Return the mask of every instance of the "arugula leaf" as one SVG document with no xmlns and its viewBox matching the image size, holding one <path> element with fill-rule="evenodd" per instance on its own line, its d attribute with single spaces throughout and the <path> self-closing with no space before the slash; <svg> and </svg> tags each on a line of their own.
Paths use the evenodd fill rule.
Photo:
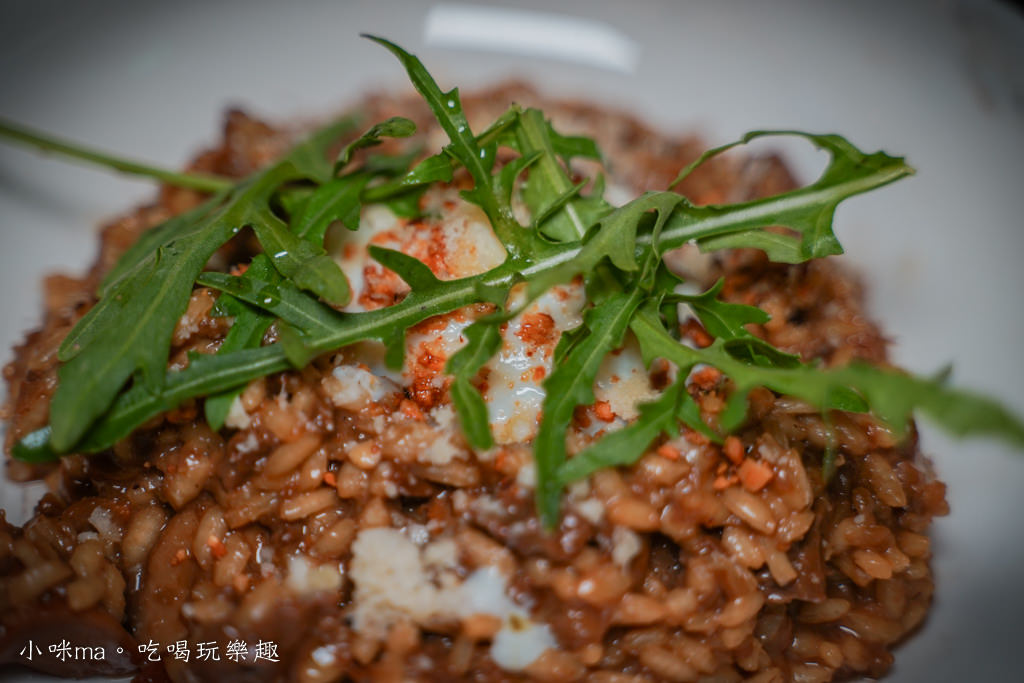
<svg viewBox="0 0 1024 683">
<path fill-rule="evenodd" d="M 234 318 L 233 322 L 216 353 L 221 354 L 240 349 L 255 348 L 260 346 L 264 335 L 273 321 L 272 317 L 228 294 L 223 293 L 218 297 L 212 315 Z M 241 392 L 241 387 L 209 396 L 204 403 L 204 411 L 208 424 L 216 431 L 223 427 L 233 402 Z M 250 281 L 258 279 L 271 280 L 278 279 L 266 255 L 257 255 L 241 278 Z"/>
<path fill-rule="evenodd" d="M 72 449 L 93 422 L 105 412 L 133 374 L 138 373 L 135 384 L 148 393 L 158 393 L 163 383 L 173 330 L 189 301 L 194 281 L 213 253 L 246 225 L 256 221 L 257 232 L 291 248 L 291 242 L 272 228 L 281 222 L 266 208 L 272 193 L 282 184 L 317 172 L 312 141 L 319 142 L 322 157 L 331 137 L 349 124 L 347 118 L 319 132 L 274 166 L 235 186 L 223 203 L 193 222 L 177 224 L 163 232 L 164 241 L 111 284 L 106 295 L 98 303 L 83 329 L 65 349 L 68 360 L 58 371 L 59 384 L 51 403 L 52 448 L 59 453 Z M 310 286 L 332 297 L 341 293 L 336 280 L 306 277 Z M 270 222 L 270 232 L 261 217 Z M 287 255 L 280 260 L 291 265 Z M 322 266 L 317 274 L 323 276 Z"/>
<path fill-rule="evenodd" d="M 754 336 L 745 328 L 746 324 L 764 324 L 770 320 L 770 316 L 759 307 L 730 303 L 720 300 L 718 297 L 724 285 L 724 278 L 720 278 L 712 287 L 698 295 L 689 295 L 677 294 L 672 296 L 671 300 L 687 303 L 692 309 L 707 332 L 712 336 L 726 339 L 749 338 Z"/>
<path fill-rule="evenodd" d="M 684 232 L 691 222 L 712 223 L 724 213 L 730 217 L 731 228 L 695 238 L 703 251 L 750 246 L 765 250 L 773 261 L 792 263 L 842 253 L 842 249 L 832 229 L 832 221 L 836 207 L 841 200 L 870 188 L 878 187 L 914 173 L 902 157 L 890 157 L 882 152 L 865 154 L 840 136 L 831 134 L 823 135 L 784 130 L 780 131 L 752 131 L 740 140 L 708 151 L 681 171 L 670 187 L 675 186 L 701 164 L 731 148 L 766 136 L 793 136 L 805 138 L 830 154 L 830 162 L 818 180 L 808 186 L 788 195 L 804 200 L 788 205 L 771 202 L 771 198 L 721 207 L 711 205 L 703 207 L 690 206 L 669 225 L 667 232 Z M 777 233 L 762 231 L 765 225 L 782 225 L 802 235 L 800 239 Z M 744 223 L 754 232 L 752 237 L 739 227 Z M 745 213 L 749 221 L 735 221 Z"/>
<path fill-rule="evenodd" d="M 368 203 L 385 201 L 398 195 L 422 188 L 428 185 L 439 182 L 451 182 L 453 173 L 452 157 L 445 153 L 425 158 L 402 176 L 388 182 L 366 188 L 363 194 L 363 200 Z"/>
<path fill-rule="evenodd" d="M 609 434 L 563 463 L 558 470 L 558 479 L 563 486 L 586 477 L 601 469 L 632 464 L 639 460 L 655 440 L 663 434 L 674 437 L 679 435 L 679 421 L 715 441 L 721 440 L 701 419 L 699 407 L 687 391 L 685 378 L 668 387 L 656 400 L 638 405 L 639 417 L 629 425 Z"/>
<path fill-rule="evenodd" d="M 289 170 L 295 179 L 310 180 L 318 184 L 326 183 L 333 175 L 333 166 L 327 156 L 328 149 L 344 135 L 353 129 L 359 121 L 359 114 L 350 114 L 342 117 L 313 132 L 311 135 L 294 146 L 285 158 L 275 165 Z"/>
<path fill-rule="evenodd" d="M 436 288 L 441 282 L 426 265 L 417 259 L 402 252 L 381 247 L 377 245 L 370 245 L 368 249 L 371 256 L 382 265 L 398 274 L 413 290 L 420 290 L 430 288 Z"/>
<path fill-rule="evenodd" d="M 664 358 L 678 365 L 681 372 L 687 372 L 699 363 L 716 367 L 736 382 L 735 394 L 741 394 L 755 387 L 764 386 L 780 393 L 800 398 L 820 408 L 864 412 L 869 408 L 860 396 L 835 379 L 835 371 L 789 361 L 786 353 L 781 356 L 781 364 L 754 364 L 743 351 L 746 347 L 746 340 L 729 341 L 717 338 L 708 348 L 694 349 L 678 342 L 664 327 L 653 304 L 645 304 L 634 317 L 630 326 L 639 341 L 645 361 L 649 363 L 655 357 Z"/>
<path fill-rule="evenodd" d="M 284 276 L 290 279 L 300 288 L 318 295 L 329 303 L 342 307 L 350 301 L 351 295 L 347 280 L 340 268 L 322 247 L 294 234 L 285 223 L 271 212 L 268 207 L 249 213 L 245 222 L 251 225 L 262 247 L 269 255 L 276 269 Z"/>
<path fill-rule="evenodd" d="M 364 193 L 363 198 L 364 202 L 382 202 L 394 199 L 398 196 L 424 190 L 427 185 L 439 182 L 450 182 L 452 179 L 453 165 L 457 157 L 452 150 L 446 147 L 441 153 L 425 158 L 401 177 L 369 188 Z M 505 138 L 508 129 L 518 123 L 519 106 L 513 104 L 509 109 L 482 133 L 475 137 L 476 144 L 485 146 Z M 505 195 L 505 202 L 508 203 L 508 195 Z"/>
<path fill-rule="evenodd" d="M 416 130 L 415 123 L 406 117 L 393 117 L 374 125 L 361 136 L 344 147 L 339 154 L 334 164 L 333 171 L 336 176 L 349 163 L 354 153 L 358 150 L 378 145 L 382 142 L 382 138 L 389 137 L 398 138 L 411 136 Z"/>
<path fill-rule="evenodd" d="M 33 464 L 39 464 L 56 460 L 62 455 L 53 449 L 51 439 L 51 427 L 47 425 L 28 434 L 12 445 L 11 450 L 11 455 L 14 459 Z"/>
<path fill-rule="evenodd" d="M 510 207 L 500 202 L 492 187 L 491 169 L 494 162 L 494 144 L 480 147 L 470 128 L 463 111 L 457 88 L 443 92 L 418 58 L 388 40 L 367 34 L 362 35 L 367 38 L 385 47 L 397 57 L 405 68 L 410 80 L 430 108 L 439 124 L 452 143 L 445 149 L 467 169 L 474 181 L 474 189 L 462 193 L 465 198 L 481 207 L 490 220 L 494 229 L 503 242 L 516 243 L 515 232 L 519 227 L 512 216 Z"/>
<path fill-rule="evenodd" d="M 562 487 L 557 473 L 566 459 L 566 433 L 576 407 L 594 402 L 593 386 L 598 371 L 605 356 L 620 345 L 634 311 L 640 302 L 641 294 L 637 288 L 629 292 L 616 293 L 587 311 L 584 317 L 584 323 L 590 333 L 580 339 L 544 381 L 545 397 L 542 410 L 542 419 L 534 444 L 534 456 L 537 473 L 536 501 L 543 523 L 549 529 L 557 525 Z"/>
<path fill-rule="evenodd" d="M 531 298 L 559 283 L 568 281 L 580 274 L 588 274 L 596 271 L 606 257 L 617 269 L 628 272 L 636 271 L 641 267 L 637 257 L 638 246 L 637 231 L 640 222 L 652 211 L 656 212 L 655 228 L 649 233 L 648 237 L 661 233 L 674 208 L 683 199 L 678 195 L 667 193 L 648 193 L 612 211 L 589 231 L 581 246 L 567 259 L 543 273 L 538 273 L 530 279 L 529 289 Z M 658 248 L 681 245 L 658 244 Z M 558 247 L 548 248 L 550 256 Z M 649 239 L 646 253 L 652 252 Z"/>
<path fill-rule="evenodd" d="M 73 357 L 58 370 L 59 384 L 51 404 L 52 439 L 55 450 L 66 451 L 73 447 L 91 423 L 106 410 L 133 372 L 140 370 L 144 382 L 151 391 L 157 391 L 164 374 L 173 330 L 189 299 L 195 278 L 215 250 L 232 236 L 241 225 L 236 212 L 228 205 L 158 249 L 146 261 L 125 277 L 97 305 L 98 311 L 88 320 L 92 331 Z M 248 201 L 252 190 L 246 189 L 238 195 Z"/>
<path fill-rule="evenodd" d="M 126 274 L 143 262 L 161 245 L 171 240 L 188 229 L 192 224 L 206 216 L 223 203 L 230 192 L 220 191 L 197 207 L 171 218 L 141 234 L 138 240 L 125 251 L 104 277 L 96 294 L 101 298 Z"/>
<path fill-rule="evenodd" d="M 349 230 L 355 231 L 359 228 L 360 211 L 362 207 L 362 193 L 370 179 L 368 175 L 356 174 L 333 179 L 319 186 L 304 203 L 292 223 L 292 232 L 299 237 L 316 245 L 322 245 L 327 229 L 332 222 L 339 221 Z"/>
<path fill-rule="evenodd" d="M 474 448 L 487 449 L 493 446 L 493 438 L 490 431 L 488 410 L 482 396 L 472 384 L 472 380 L 487 361 L 500 349 L 502 341 L 499 324 L 489 321 L 476 321 L 465 329 L 466 345 L 450 357 L 444 370 L 454 378 L 450 388 L 451 397 L 467 440 Z"/>
<path fill-rule="evenodd" d="M 835 371 L 836 379 L 859 393 L 871 407 L 873 413 L 901 434 L 906 432 L 909 419 L 916 411 L 931 418 L 946 431 L 959 436 L 987 435 L 1001 438 L 1019 447 L 1024 447 L 1024 424 L 997 401 L 971 392 L 947 386 L 947 373 L 943 372 L 932 378 L 916 377 L 894 369 L 888 369 L 859 362 Z"/>
<path fill-rule="evenodd" d="M 567 136 L 560 133 L 551 126 L 550 121 L 546 121 L 552 149 L 562 160 L 568 168 L 571 158 L 580 157 L 598 160 L 602 159 L 601 153 L 593 139 L 585 136 Z"/>
<path fill-rule="evenodd" d="M 92 453 L 104 450 L 127 436 L 140 425 L 178 406 L 187 399 L 242 387 L 253 379 L 290 369 L 291 365 L 279 344 L 250 349 L 244 349 L 220 355 L 197 355 L 192 357 L 188 366 L 181 370 L 168 372 L 160 392 L 152 393 L 138 383 L 119 395 L 102 417 L 94 422 L 87 433 L 75 446 L 77 452 Z"/>
<path fill-rule="evenodd" d="M 782 394 L 797 397 L 822 410 L 843 410 L 853 412 L 870 412 L 901 434 L 905 432 L 910 418 L 916 410 L 932 417 L 948 430 L 957 435 L 994 435 L 1024 447 L 1024 423 L 993 400 L 946 386 L 944 374 L 932 379 L 915 377 L 899 371 L 857 362 L 841 368 L 827 369 L 802 364 L 770 367 L 745 363 L 729 353 L 721 339 L 705 349 L 692 349 L 676 342 L 660 324 L 655 312 L 646 307 L 634 317 L 631 327 L 640 342 L 646 358 L 662 357 L 687 368 L 701 362 L 716 367 L 737 383 L 737 393 L 743 395 L 754 387 L 763 386 Z"/>
<path fill-rule="evenodd" d="M 206 272 L 197 277 L 197 284 L 217 289 L 251 305 L 255 306 L 301 330 L 309 334 L 322 333 L 335 329 L 331 324 L 339 314 L 303 293 L 287 280 L 255 277 L 235 276 L 217 272 Z"/>
<path fill-rule="evenodd" d="M 587 477 L 598 470 L 610 467 L 632 464 L 644 453 L 651 443 L 663 433 L 678 436 L 678 419 L 679 407 L 684 395 L 688 397 L 684 382 L 677 382 L 664 391 L 658 399 L 638 406 L 640 416 L 629 425 L 606 436 L 562 464 L 558 470 L 558 480 L 564 485 Z"/>
<path fill-rule="evenodd" d="M 521 125 L 516 128 L 517 143 L 522 154 L 540 153 L 539 161 L 532 167 L 525 189 L 524 199 L 534 215 L 534 223 L 550 238 L 563 243 L 582 239 L 589 225 L 569 201 L 583 187 L 573 185 L 557 160 L 551 133 L 552 129 L 538 109 L 528 109 L 520 115 Z"/>
</svg>

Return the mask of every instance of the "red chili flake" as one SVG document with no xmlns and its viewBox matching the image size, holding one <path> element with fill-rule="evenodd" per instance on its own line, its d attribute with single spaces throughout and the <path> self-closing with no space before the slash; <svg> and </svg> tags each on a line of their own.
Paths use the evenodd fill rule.
<svg viewBox="0 0 1024 683">
<path fill-rule="evenodd" d="M 717 476 L 713 483 L 713 489 L 717 491 L 721 491 L 728 488 L 739 481 L 735 475 L 729 476 Z"/>
<path fill-rule="evenodd" d="M 407 399 L 402 399 L 400 406 L 401 412 L 408 418 L 419 421 L 424 421 L 425 417 L 419 406 L 414 402 Z"/>
<path fill-rule="evenodd" d="M 683 435 L 686 440 L 692 444 L 700 446 L 703 445 L 707 445 L 710 441 L 707 436 L 695 430 L 688 428 L 684 428 Z"/>
<path fill-rule="evenodd" d="M 656 449 L 657 454 L 667 459 L 675 461 L 679 459 L 681 454 L 676 448 L 666 443 L 660 446 Z"/>
<path fill-rule="evenodd" d="M 181 548 L 177 550 L 170 563 L 172 566 L 176 566 L 180 564 L 186 560 L 188 556 L 188 552 L 185 548 Z"/>
<path fill-rule="evenodd" d="M 591 425 L 592 421 L 590 417 L 588 407 L 584 406 L 577 406 L 574 410 L 573 420 L 575 425 L 579 428 L 583 429 L 587 428 Z"/>
<path fill-rule="evenodd" d="M 220 539 L 212 535 L 207 538 L 206 543 L 207 547 L 209 547 L 213 556 L 217 558 L 223 557 L 227 552 L 225 545 Z"/>
<path fill-rule="evenodd" d="M 705 366 L 691 375 L 692 382 L 700 388 L 706 390 L 713 389 L 721 377 L 721 372 L 716 368 L 709 366 Z"/>
<path fill-rule="evenodd" d="M 594 411 L 597 418 L 605 422 L 612 422 L 615 418 L 615 414 L 610 405 L 607 401 L 597 401 L 594 405 Z"/>
<path fill-rule="evenodd" d="M 738 477 L 743 486 L 748 490 L 756 493 L 766 486 L 774 476 L 772 469 L 765 463 L 748 458 L 743 462 L 738 471 Z"/>
<path fill-rule="evenodd" d="M 726 457 L 734 464 L 739 464 L 745 457 L 743 444 L 738 437 L 730 435 L 725 440 L 723 447 L 723 451 Z"/>
<path fill-rule="evenodd" d="M 558 336 L 553 318 L 548 314 L 540 312 L 527 313 L 522 317 L 520 327 L 516 334 L 524 343 L 534 347 L 544 347 L 554 344 Z"/>
<path fill-rule="evenodd" d="M 692 340 L 698 347 L 703 348 L 710 346 L 713 342 L 713 338 L 696 319 L 688 318 L 681 326 L 681 331 L 684 336 Z"/>
</svg>

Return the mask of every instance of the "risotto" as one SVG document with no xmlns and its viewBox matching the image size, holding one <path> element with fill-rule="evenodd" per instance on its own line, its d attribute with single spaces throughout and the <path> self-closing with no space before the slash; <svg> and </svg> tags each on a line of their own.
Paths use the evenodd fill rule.
<svg viewBox="0 0 1024 683">
<path fill-rule="evenodd" d="M 654 438 L 636 463 L 597 470 L 567 486 L 555 528 L 546 530 L 534 503 L 538 475 L 533 456 L 548 378 L 565 358 L 558 342 L 583 324 L 588 297 L 580 277 L 553 286 L 502 324 L 495 353 L 472 379 L 486 406 L 492 447 L 471 446 L 454 407 L 448 361 L 465 343 L 467 326 L 494 310 L 483 302 L 427 318 L 407 329 L 401 368 L 388 367 L 384 345 L 368 340 L 315 356 L 306 366 L 253 379 L 227 401 L 222 428 L 211 428 L 201 399 L 187 399 L 96 454 L 69 454 L 53 464 L 7 463 L 13 480 L 42 479 L 50 486 L 31 519 L 20 528 L 0 519 L 0 660 L 61 675 L 134 675 L 136 681 L 524 681 L 822 681 L 887 672 L 893 647 L 923 622 L 933 595 L 928 529 L 933 517 L 947 513 L 944 491 L 911 433 L 902 438 L 867 414 L 823 411 L 765 387 L 749 391 L 745 420 L 723 440 L 689 427 Z M 703 291 L 721 279 L 720 298 L 771 314 L 747 328 L 782 351 L 838 367 L 858 359 L 885 364 L 885 339 L 863 310 L 858 280 L 830 259 L 780 265 L 754 249 L 723 250 L 709 256 L 688 245 L 665 256 L 672 270 Z M 505 254 L 480 208 L 462 196 L 468 180 L 459 173 L 425 190 L 412 217 L 384 206 L 363 207 L 358 232 L 328 229 L 325 242 L 353 288 L 349 312 L 382 310 L 406 298 L 410 284 L 368 254 L 373 244 L 414 256 L 442 281 L 474 275 L 500 264 Z M 95 303 L 97 287 L 122 254 L 153 226 L 204 201 L 197 191 L 164 187 L 157 201 L 104 227 L 97 261 L 85 277 L 49 276 L 44 317 L 5 368 L 7 447 L 47 424 L 57 378 L 59 344 Z M 559 131 L 591 135 L 600 143 L 612 201 L 626 201 L 647 188 L 663 188 L 704 149 L 698 140 L 660 135 L 627 115 L 580 103 L 544 100 L 523 84 L 507 84 L 462 99 L 472 125 L 480 130 L 514 102 L 543 106 Z M 635 339 L 629 334 L 597 371 L 593 402 L 576 407 L 565 427 L 570 455 L 630 424 L 674 379 L 671 363 L 646 363 Z M 742 202 L 796 187 L 779 157 L 716 157 L 684 179 L 677 189 L 696 205 Z M 240 179 L 274 161 L 292 144 L 294 134 L 232 110 L 220 146 L 197 157 L 191 170 Z M 181 368 L 221 348 L 231 324 L 213 287 L 197 285 L 173 333 L 169 368 Z M 372 150 L 394 155 L 444 144 L 443 135 L 419 99 L 377 95 L 361 108 L 369 122 L 400 114 L 417 122 L 417 136 Z M 703 417 L 721 416 L 735 387 L 721 371 L 703 364 L 692 371 L 685 387 Z M 216 252 L 209 268 L 240 275 L 260 248 L 245 230 Z M 711 345 L 714 335 L 684 307 L 677 324 L 682 342 L 697 350 Z M 277 322 L 265 329 L 263 345 L 285 335 Z M 81 649 L 75 657 L 52 645 Z"/>
</svg>

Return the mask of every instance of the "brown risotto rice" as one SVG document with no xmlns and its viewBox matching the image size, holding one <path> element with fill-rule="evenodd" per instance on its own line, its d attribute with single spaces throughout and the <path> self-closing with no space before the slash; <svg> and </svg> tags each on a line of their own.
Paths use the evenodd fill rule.
<svg viewBox="0 0 1024 683">
<path fill-rule="evenodd" d="M 933 595 L 928 528 L 933 516 L 947 514 L 944 490 L 912 437 L 898 444 L 888 430 L 864 415 L 838 414 L 829 426 L 815 409 L 762 389 L 751 394 L 749 420 L 720 447 L 694 431 L 656 444 L 635 466 L 603 470 L 569 489 L 560 527 L 545 534 L 535 514 L 530 442 L 536 430 L 539 384 L 551 367 L 554 345 L 581 313 L 578 285 L 557 287 L 505 328 L 502 350 L 481 379 L 494 416 L 495 449 L 474 453 L 456 425 L 443 367 L 465 326 L 482 311 L 472 308 L 429 319 L 408 331 L 405 368 L 397 373 L 382 369 L 378 350 L 366 343 L 319 357 L 306 368 L 252 381 L 238 397 L 221 432 L 210 430 L 196 401 L 163 415 L 101 455 L 66 457 L 52 467 L 8 461 L 7 474 L 13 480 L 44 479 L 50 490 L 24 527 L 0 521 L 0 662 L 28 664 L 18 653 L 27 641 L 79 640 L 106 649 L 103 662 L 37 657 L 30 664 L 59 675 L 134 674 L 137 681 L 593 681 L 597 683 L 692 681 L 814 682 L 887 672 L 893 646 L 922 623 Z M 705 286 L 724 276 L 724 298 L 764 308 L 772 318 L 755 332 L 782 349 L 832 365 L 858 358 L 885 363 L 885 339 L 863 312 L 857 280 L 830 259 L 792 266 L 771 263 L 758 251 L 736 251 L 710 259 L 684 250 L 671 254 L 672 266 Z M 56 381 L 56 349 L 70 328 L 91 308 L 98 280 L 145 229 L 201 200 L 193 191 L 165 188 L 157 201 L 105 227 L 97 263 L 85 277 L 48 277 L 45 317 L 7 367 L 6 446 L 45 424 Z M 407 291 L 401 279 L 365 257 L 368 242 L 401 250 L 424 261 L 442 280 L 481 271 L 496 258 L 477 211 L 450 188 L 429 191 L 425 218 L 407 221 L 375 208 L 338 253 L 362 311 L 389 305 Z M 625 115 L 577 103 L 547 101 L 544 109 L 563 130 L 594 135 L 606 153 L 613 191 L 627 198 L 643 188 L 664 186 L 703 149 L 697 140 L 662 137 Z M 606 429 L 636 417 L 636 405 L 664 385 L 667 367 L 644 368 L 629 343 L 599 375 L 596 403 L 576 411 L 569 437 L 577 449 Z M 717 158 L 680 187 L 696 203 L 744 200 L 789 189 L 794 183 L 778 157 Z M 289 144 L 291 135 L 234 110 L 227 115 L 223 144 L 197 158 L 192 168 L 238 178 L 276 158 Z M 216 293 L 197 287 L 174 334 L 171 365 L 185 365 L 188 353 L 215 351 L 226 332 L 227 319 L 210 315 Z M 537 94 L 517 83 L 465 98 L 470 120 L 490 121 L 511 101 L 537 102 Z M 430 140 L 439 134 L 423 104 L 404 97 L 375 97 L 366 106 L 371 121 L 409 112 Z M 710 367 L 694 375 L 690 390 L 705 413 L 721 412 L 728 386 Z M 223 268 L 245 260 L 254 246 L 241 236 L 216 255 Z M 695 345 L 707 344 L 707 334 L 695 319 L 683 319 L 682 335 Z M 820 463 L 834 433 L 837 474 L 824 482 Z M 161 662 L 148 660 L 148 644 L 160 647 Z"/>
</svg>

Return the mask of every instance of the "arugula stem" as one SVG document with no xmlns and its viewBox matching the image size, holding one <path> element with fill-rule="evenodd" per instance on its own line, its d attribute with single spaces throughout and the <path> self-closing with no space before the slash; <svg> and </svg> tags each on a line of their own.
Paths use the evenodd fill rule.
<svg viewBox="0 0 1024 683">
<path fill-rule="evenodd" d="M 580 242 L 551 244 L 528 259 L 509 259 L 506 263 L 478 276 L 440 283 L 428 293 L 413 292 L 400 304 L 368 313 L 337 314 L 329 326 L 303 340 L 311 353 L 324 353 L 364 339 L 382 339 L 382 331 L 405 328 L 430 316 L 447 312 L 480 301 L 478 286 L 509 287 L 520 277 L 530 279 L 549 274 L 572 262 L 584 248 Z M 827 189 L 810 187 L 720 213 L 705 213 L 703 208 L 674 211 L 660 237 L 659 248 L 666 250 L 703 238 L 753 229 L 783 212 L 799 212 L 889 183 L 909 172 L 898 167 L 834 185 Z M 183 400 L 203 395 L 218 385 L 213 380 L 199 381 L 187 371 L 167 373 L 165 389 L 152 398 L 136 395 L 126 402 L 120 400 L 113 410 L 87 437 L 89 450 L 103 448 L 126 435 L 143 420 L 128 419 L 145 414 L 149 417 L 174 407 Z M 228 353 L 218 358 L 220 388 L 245 382 L 268 373 L 266 368 L 285 369 L 284 353 L 275 347 L 262 348 L 261 363 L 241 368 L 252 361 L 251 352 Z M 651 235 L 641 233 L 636 240 L 638 246 L 650 249 Z M 62 449 L 70 448 L 67 443 L 57 444 Z"/>
<path fill-rule="evenodd" d="M 233 180 L 210 174 L 191 172 L 177 172 L 126 159 L 113 156 L 101 151 L 63 140 L 49 134 L 37 131 L 0 119 L 0 137 L 34 147 L 43 151 L 54 153 L 106 167 L 130 175 L 152 178 L 174 186 L 210 193 L 214 193 L 228 189 L 235 184 Z"/>
<path fill-rule="evenodd" d="M 541 153 L 532 173 L 530 182 L 559 197 L 571 196 L 580 189 L 574 186 L 563 169 L 558 164 L 550 139 L 545 130 L 543 114 L 538 109 L 528 109 L 521 114 L 521 122 L 517 131 L 518 139 L 522 154 Z M 581 240 L 587 227 L 570 201 L 563 205 L 565 220 L 554 229 L 556 237 L 562 241 Z M 541 215 L 534 218 L 538 225 L 542 224 L 547 216 Z M 540 192 L 530 188 L 528 183 L 527 192 Z"/>
<path fill-rule="evenodd" d="M 869 175 L 820 187 L 816 184 L 767 199 L 729 206 L 727 211 L 719 211 L 717 206 L 699 207 L 690 212 L 675 212 L 660 235 L 659 243 L 666 249 L 680 246 L 691 240 L 697 240 L 752 229 L 760 229 L 775 222 L 774 218 L 783 213 L 799 213 L 810 208 L 824 205 L 886 185 L 913 173 L 913 169 L 904 163 L 889 168 L 881 169 Z M 648 246 L 651 242 L 651 234 L 639 234 L 636 240 L 638 245 Z"/>
</svg>

